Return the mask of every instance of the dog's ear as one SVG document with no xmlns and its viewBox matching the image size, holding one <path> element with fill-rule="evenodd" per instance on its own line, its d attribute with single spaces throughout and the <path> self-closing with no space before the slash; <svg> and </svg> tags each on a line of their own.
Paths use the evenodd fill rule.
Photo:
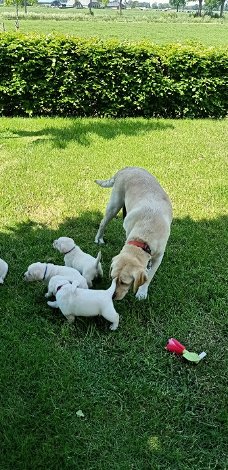
<svg viewBox="0 0 228 470">
<path fill-rule="evenodd" d="M 73 280 L 72 287 L 72 292 L 74 292 L 75 293 L 80 283 L 79 281 L 75 280 L 74 282 Z"/>
<path fill-rule="evenodd" d="M 142 271 L 137 272 L 135 276 L 134 277 L 133 292 L 136 293 L 139 287 L 144 284 L 147 280 L 148 278 L 144 270 Z"/>
</svg>

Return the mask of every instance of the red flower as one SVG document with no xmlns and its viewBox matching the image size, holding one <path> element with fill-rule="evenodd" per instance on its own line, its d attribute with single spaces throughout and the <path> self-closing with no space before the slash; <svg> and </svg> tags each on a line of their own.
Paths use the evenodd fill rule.
<svg viewBox="0 0 228 470">
<path fill-rule="evenodd" d="M 173 338 L 170 338 L 165 348 L 166 349 L 171 352 L 174 352 L 178 354 L 183 354 L 183 353 L 186 349 L 180 342 Z"/>
</svg>

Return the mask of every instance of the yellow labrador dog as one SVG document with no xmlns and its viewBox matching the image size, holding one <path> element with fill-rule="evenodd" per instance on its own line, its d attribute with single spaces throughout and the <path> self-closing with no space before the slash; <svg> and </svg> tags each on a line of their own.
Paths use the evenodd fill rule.
<svg viewBox="0 0 228 470">
<path fill-rule="evenodd" d="M 170 233 L 170 228 L 172 220 L 172 206 L 169 197 L 153 175 L 144 169 L 136 167 L 126 167 L 116 173 L 113 177 L 108 180 L 96 180 L 96 183 L 102 187 L 113 187 L 110 200 L 107 206 L 105 215 L 100 224 L 95 240 L 96 243 L 100 244 L 104 243 L 103 236 L 106 225 L 116 215 L 122 207 L 125 218 L 123 224 L 126 234 L 126 242 L 119 254 L 112 259 L 111 268 L 110 272 L 113 279 L 117 278 L 116 290 L 114 296 L 115 300 L 121 300 L 125 296 L 132 285 L 138 299 L 144 299 L 147 297 L 148 287 L 158 268 L 162 260 Z"/>
</svg>

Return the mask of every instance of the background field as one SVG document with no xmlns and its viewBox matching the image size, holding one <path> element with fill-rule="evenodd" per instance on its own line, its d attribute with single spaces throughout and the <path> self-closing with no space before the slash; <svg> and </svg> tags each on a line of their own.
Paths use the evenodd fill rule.
<svg viewBox="0 0 228 470">
<path fill-rule="evenodd" d="M 54 32 L 85 37 L 95 36 L 103 39 L 116 38 L 120 40 L 126 40 L 135 41 L 148 40 L 157 43 L 181 42 L 192 41 L 200 42 L 207 46 L 219 46 L 228 44 L 228 27 L 227 14 L 223 20 L 210 19 L 208 16 L 201 19 L 191 17 L 186 13 L 175 13 L 163 12 L 125 11 L 121 19 L 116 11 L 95 11 L 94 17 L 90 17 L 88 10 L 79 11 L 74 9 L 64 10 L 40 7 L 29 7 L 29 13 L 27 18 L 20 18 L 20 32 L 33 32 L 46 34 Z M 9 7 L 0 7 L 1 30 L 3 21 L 6 31 L 15 31 L 15 19 L 9 19 L 14 13 L 14 9 Z M 23 8 L 19 13 L 23 15 Z M 29 16 L 34 15 L 32 20 Z"/>
<path fill-rule="evenodd" d="M 108 470 L 202 470 L 227 469 L 227 436 L 226 395 L 227 373 L 226 355 L 227 347 L 227 175 L 227 120 L 188 121 L 127 119 L 123 120 L 101 119 L 0 119 L 0 155 L 0 254 L 9 264 L 9 274 L 1 290 L 0 316 L 1 354 L 1 468 L 5 470 L 19 469 Z M 93 240 L 110 192 L 95 185 L 94 178 L 109 178 L 116 170 L 127 165 L 144 166 L 156 176 L 168 192 L 173 202 L 174 216 L 171 235 L 163 262 L 150 288 L 148 300 L 138 303 L 132 293 L 115 305 L 121 316 L 119 329 L 113 334 L 108 328 L 108 322 L 100 318 L 77 320 L 74 326 L 69 326 L 59 312 L 49 309 L 44 298 L 45 286 L 41 283 L 25 284 L 23 274 L 30 263 L 39 260 L 62 263 L 62 258 L 52 247 L 53 240 L 61 235 L 72 236 L 83 249 L 95 255 L 98 250 Z M 104 278 L 96 287 L 109 285 L 108 273 L 111 260 L 125 241 L 121 215 L 110 223 L 106 233 L 107 244 L 102 249 Z M 167 338 L 175 336 L 192 351 L 207 351 L 207 358 L 197 366 L 192 366 L 164 350 Z M 84 417 L 76 416 L 77 410 L 82 410 Z"/>
</svg>

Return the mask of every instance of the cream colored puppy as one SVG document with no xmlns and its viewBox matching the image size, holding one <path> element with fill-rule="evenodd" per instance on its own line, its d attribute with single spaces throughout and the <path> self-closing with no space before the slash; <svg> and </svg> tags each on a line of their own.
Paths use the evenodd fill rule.
<svg viewBox="0 0 228 470">
<path fill-rule="evenodd" d="M 3 284 L 8 271 L 8 264 L 2 259 L 0 259 L 0 284 Z"/>
<path fill-rule="evenodd" d="M 64 254 L 64 261 L 65 265 L 76 269 L 80 272 L 87 281 L 89 287 L 92 287 L 92 282 L 95 278 L 99 276 L 103 277 L 103 272 L 100 260 L 101 258 L 101 252 L 99 252 L 96 258 L 82 251 L 78 245 L 76 245 L 73 239 L 68 237 L 61 237 L 53 242 L 53 247 L 59 251 L 60 253 Z"/>
<path fill-rule="evenodd" d="M 101 315 L 111 323 L 110 330 L 116 330 L 119 323 L 119 316 L 113 305 L 112 297 L 116 287 L 116 280 L 114 279 L 110 287 L 106 290 L 86 290 L 78 287 L 78 282 L 74 281 L 72 284 L 63 279 L 59 279 L 59 276 L 55 276 L 50 280 L 52 292 L 56 297 L 56 301 L 48 301 L 47 304 L 53 308 L 59 308 L 63 314 L 70 323 L 73 323 L 76 316 L 86 316 L 88 317 Z"/>
<path fill-rule="evenodd" d="M 45 295 L 45 298 L 49 298 L 56 295 L 56 286 L 59 285 L 63 285 L 71 283 L 72 285 L 72 281 L 70 281 L 65 277 L 60 275 L 56 275 L 52 277 L 51 277 L 48 284 L 48 291 Z"/>
<path fill-rule="evenodd" d="M 49 263 L 45 263 L 37 262 L 30 265 L 24 275 L 24 279 L 29 282 L 35 281 L 42 280 L 48 283 L 52 277 L 58 275 L 62 276 L 68 280 L 72 282 L 77 280 L 79 286 L 84 289 L 88 289 L 88 285 L 86 280 L 77 270 L 70 267 L 56 265 Z"/>
<path fill-rule="evenodd" d="M 154 176 L 144 169 L 136 167 L 128 167 L 118 171 L 110 180 L 95 180 L 102 187 L 113 187 L 110 200 L 107 206 L 105 215 L 100 224 L 95 240 L 96 243 L 104 243 L 103 236 L 106 225 L 123 207 L 124 221 L 123 226 L 126 233 L 126 242 L 119 254 L 112 259 L 111 268 L 111 278 L 117 278 L 117 284 L 115 296 L 116 301 L 122 299 L 126 294 L 132 285 L 138 299 L 144 299 L 147 297 L 148 287 L 162 260 L 170 233 L 170 228 L 172 220 L 172 207 L 169 197 Z"/>
</svg>

